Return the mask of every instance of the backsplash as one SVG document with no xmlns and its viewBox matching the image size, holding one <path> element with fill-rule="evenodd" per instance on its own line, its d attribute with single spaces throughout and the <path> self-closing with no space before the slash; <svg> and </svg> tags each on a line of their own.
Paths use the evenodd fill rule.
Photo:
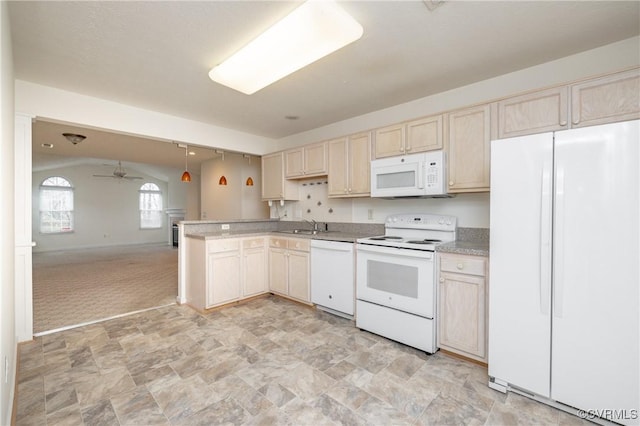
<svg viewBox="0 0 640 426">
<path fill-rule="evenodd" d="M 479 242 L 488 243 L 490 238 L 490 230 L 487 228 L 468 228 L 458 227 L 457 232 L 457 241 Z"/>
<path fill-rule="evenodd" d="M 284 221 L 315 220 L 321 222 L 348 222 L 352 221 L 352 199 L 328 198 L 327 194 L 328 190 L 328 183 L 326 177 L 318 177 L 309 179 L 299 180 L 299 185 L 300 201 L 287 201 L 283 207 L 276 203 L 271 208 L 271 218 L 279 218 Z"/>
<path fill-rule="evenodd" d="M 296 201 L 286 201 L 282 207 L 277 200 L 270 209 L 270 217 L 284 221 L 314 220 L 324 222 L 383 223 L 388 215 L 403 213 L 424 213 L 450 215 L 457 216 L 459 226 L 478 228 L 488 228 L 489 222 L 489 193 L 457 194 L 454 198 L 400 199 L 387 199 L 363 197 L 355 198 L 328 198 L 328 193 L 327 177 L 320 177 L 298 180 L 300 200 Z"/>
</svg>

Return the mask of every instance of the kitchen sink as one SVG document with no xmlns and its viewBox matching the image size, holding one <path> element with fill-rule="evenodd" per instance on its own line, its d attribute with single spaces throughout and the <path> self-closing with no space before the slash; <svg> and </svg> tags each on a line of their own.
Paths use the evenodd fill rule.
<svg viewBox="0 0 640 426">
<path fill-rule="evenodd" d="M 322 232 L 322 231 L 317 230 L 301 229 L 293 229 L 291 230 L 280 230 L 276 232 L 281 233 L 294 234 L 311 235 L 315 235 Z"/>
</svg>

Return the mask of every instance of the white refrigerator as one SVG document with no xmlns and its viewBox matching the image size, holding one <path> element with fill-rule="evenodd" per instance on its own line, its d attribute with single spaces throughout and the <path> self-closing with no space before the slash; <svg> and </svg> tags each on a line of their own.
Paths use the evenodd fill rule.
<svg viewBox="0 0 640 426">
<path fill-rule="evenodd" d="M 620 424 L 639 424 L 640 390 L 640 247 L 640 126 L 638 120 L 493 141 L 491 146 L 489 339 L 488 366 L 491 387 L 502 391 L 513 390 L 556 405 L 572 407 Z"/>
</svg>

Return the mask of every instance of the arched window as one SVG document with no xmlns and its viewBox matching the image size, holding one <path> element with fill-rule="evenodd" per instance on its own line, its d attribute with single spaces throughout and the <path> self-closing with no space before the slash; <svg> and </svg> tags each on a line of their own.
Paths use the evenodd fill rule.
<svg viewBox="0 0 640 426">
<path fill-rule="evenodd" d="M 139 193 L 140 225 L 141 229 L 148 229 L 161 228 L 162 224 L 162 194 L 159 187 L 153 183 L 146 183 L 141 186 Z"/>
<path fill-rule="evenodd" d="M 68 180 L 59 176 L 53 176 L 45 179 L 40 186 L 40 203 L 39 207 L 40 211 L 40 233 L 59 233 L 72 232 L 74 228 L 73 215 L 74 217 L 74 205 L 73 188 Z"/>
</svg>

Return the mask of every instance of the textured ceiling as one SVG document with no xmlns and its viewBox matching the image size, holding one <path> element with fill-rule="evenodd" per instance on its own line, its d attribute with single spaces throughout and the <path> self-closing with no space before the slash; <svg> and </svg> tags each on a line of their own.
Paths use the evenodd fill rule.
<svg viewBox="0 0 640 426">
<path fill-rule="evenodd" d="M 640 34 L 640 1 L 568 1 L 446 2 L 431 10 L 421 1 L 371 1 L 339 2 L 365 29 L 360 40 L 249 96 L 212 82 L 207 72 L 297 6 L 298 2 L 268 1 L 179 1 L 113 2 L 17 1 L 9 4 L 16 78 L 271 138 L 279 138 L 590 49 Z M 287 120 L 284 116 L 298 116 L 298 120 Z"/>
</svg>

